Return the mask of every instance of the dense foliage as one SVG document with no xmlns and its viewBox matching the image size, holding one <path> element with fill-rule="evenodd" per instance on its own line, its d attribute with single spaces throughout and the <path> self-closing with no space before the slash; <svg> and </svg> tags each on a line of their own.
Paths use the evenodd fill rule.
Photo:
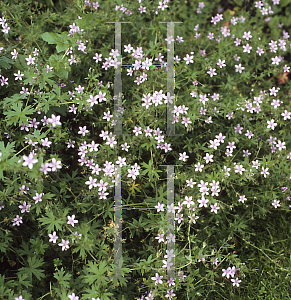
<svg viewBox="0 0 291 300">
<path fill-rule="evenodd" d="M 290 130 L 290 26 L 291 0 L 256 1 L 136 1 L 56 1 L 1 1 L 0 82 L 0 136 L 0 249 L 1 253 L 0 298 L 12 300 L 51 299 L 145 299 L 290 299 L 290 247 L 289 236 L 291 135 Z M 116 165 L 121 166 L 122 190 L 122 275 L 131 279 L 111 279 L 114 273 L 114 196 Z M 167 48 L 173 42 L 175 47 L 175 83 L 174 112 L 175 132 L 183 136 L 167 136 L 167 110 L 169 98 L 167 92 Z M 122 102 L 123 136 L 114 136 L 114 76 L 120 54 L 123 60 L 122 75 Z M 175 167 L 175 207 L 167 207 L 167 171 L 159 165 L 183 165 Z M 115 50 L 115 24 L 106 22 L 131 22 L 122 24 L 122 54 Z M 167 236 L 167 210 L 175 212 L 175 236 Z M 168 38 L 166 22 L 181 22 L 174 25 L 174 36 Z M 176 278 L 167 278 L 167 266 L 174 262 Z M 167 241 L 175 241 L 175 253 L 167 251 Z"/>
</svg>

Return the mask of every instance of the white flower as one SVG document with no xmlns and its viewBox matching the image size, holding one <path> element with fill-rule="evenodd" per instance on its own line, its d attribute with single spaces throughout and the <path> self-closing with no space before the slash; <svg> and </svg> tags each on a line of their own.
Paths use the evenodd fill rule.
<svg viewBox="0 0 291 300">
<path fill-rule="evenodd" d="M 159 284 L 157 283 L 163 284 L 162 277 L 163 279 L 163 276 L 159 276 L 157 272 L 155 276 L 156 277 L 151 277 L 152 280 L 155 280 L 155 285 Z"/>
<path fill-rule="evenodd" d="M 236 71 L 237 72 L 242 73 L 242 70 L 246 69 L 245 68 L 241 66 L 241 64 L 237 65 L 235 65 Z"/>
<path fill-rule="evenodd" d="M 195 56 L 189 56 L 189 54 L 186 54 L 186 57 L 182 58 L 186 61 L 187 66 L 189 63 L 193 63 L 193 57 Z"/>
<path fill-rule="evenodd" d="M 62 168 L 61 163 L 61 161 L 56 161 L 56 159 L 54 158 L 52 158 L 52 163 L 51 163 L 48 165 L 52 168 L 51 171 L 56 171 L 57 168 L 60 169 Z"/>
<path fill-rule="evenodd" d="M 54 127 L 57 125 L 61 125 L 60 118 L 60 116 L 56 116 L 53 114 L 52 113 L 51 118 L 48 119 L 48 122 L 52 124 L 53 128 Z"/>
<path fill-rule="evenodd" d="M 164 204 L 160 204 L 160 202 L 157 203 L 159 204 L 154 207 L 157 208 L 157 212 L 162 211 L 164 211 Z"/>
<path fill-rule="evenodd" d="M 68 216 L 67 215 L 68 220 L 67 224 L 71 224 L 74 228 L 74 224 L 79 222 L 77 221 L 79 220 L 75 220 L 75 216 L 73 213 L 72 217 Z"/>
<path fill-rule="evenodd" d="M 91 175 L 89 178 L 89 181 L 86 181 L 85 184 L 89 185 L 89 189 L 92 189 L 93 185 L 95 187 L 97 187 L 96 180 L 97 182 L 97 179 L 93 179 Z"/>
<path fill-rule="evenodd" d="M 72 293 L 72 295 L 67 296 L 71 299 L 69 300 L 79 300 L 79 297 L 74 294 L 76 293 Z"/>
<path fill-rule="evenodd" d="M 67 240 L 62 239 L 62 243 L 57 244 L 60 246 L 62 246 L 62 251 L 69 249 L 68 243 L 69 245 L 69 240 L 65 241 Z"/>
<path fill-rule="evenodd" d="M 181 160 L 185 162 L 187 158 L 188 158 L 190 157 L 186 155 L 186 152 L 183 152 L 183 154 L 181 153 L 179 153 L 180 157 L 179 156 L 179 160 Z"/>
<path fill-rule="evenodd" d="M 189 208 L 191 204 L 192 206 L 194 203 L 192 200 L 192 196 L 188 197 L 187 195 L 185 198 L 185 201 L 182 203 L 187 205 L 187 208 Z"/>
<path fill-rule="evenodd" d="M 32 153 L 30 153 L 28 157 L 24 155 L 23 158 L 26 161 L 21 165 L 24 166 L 28 166 L 30 170 L 31 169 L 33 168 L 33 164 L 34 164 L 38 162 L 38 159 L 33 159 L 34 154 Z"/>
<path fill-rule="evenodd" d="M 275 201 L 271 204 L 276 208 L 279 206 L 280 208 L 280 203 L 279 205 L 280 200 L 272 200 Z"/>
<path fill-rule="evenodd" d="M 51 242 L 56 243 L 56 242 L 58 238 L 57 234 L 56 236 L 56 231 L 54 231 L 53 234 L 49 234 L 50 239 L 49 242 Z"/>
</svg>

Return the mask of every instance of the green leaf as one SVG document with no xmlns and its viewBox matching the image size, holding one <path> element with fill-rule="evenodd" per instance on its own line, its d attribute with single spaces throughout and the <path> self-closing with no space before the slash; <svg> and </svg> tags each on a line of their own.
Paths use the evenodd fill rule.
<svg viewBox="0 0 291 300">
<path fill-rule="evenodd" d="M 270 22 L 268 22 L 268 26 L 270 27 L 271 33 L 271 37 L 274 41 L 275 40 L 279 39 L 280 35 L 280 32 L 278 28 L 279 22 L 280 21 L 282 20 L 279 20 L 279 16 L 275 16 L 271 18 Z"/>
<path fill-rule="evenodd" d="M 40 133 L 40 130 L 34 130 L 33 135 L 32 133 L 27 135 L 27 137 L 31 139 L 33 141 L 38 141 L 36 142 L 41 143 L 41 139 L 43 139 L 47 136 L 46 132 L 44 132 Z"/>
<path fill-rule="evenodd" d="M 14 103 L 11 108 L 14 111 L 7 111 L 3 114 L 7 116 L 5 120 L 7 123 L 7 125 L 12 125 L 12 124 L 16 125 L 18 121 L 18 125 L 21 126 L 22 123 L 26 124 L 28 120 L 28 115 L 30 115 L 34 113 L 35 112 L 34 109 L 32 109 L 30 105 L 29 105 L 22 110 L 23 103 L 21 102 L 17 102 L 19 103 Z"/>
<path fill-rule="evenodd" d="M 3 105 L 3 109 L 6 110 L 10 109 L 11 105 L 15 104 L 22 101 L 18 101 L 26 98 L 27 98 L 27 95 L 23 94 L 14 94 L 13 96 L 4 98 L 4 100 L 2 100 Z"/>
<path fill-rule="evenodd" d="M 148 173 L 148 174 L 152 179 L 152 164 L 153 164 L 152 160 L 149 160 L 149 163 L 147 164 L 144 162 L 141 163 L 141 165 L 146 169 L 142 171 L 141 174 L 142 175 L 144 175 Z"/>
<path fill-rule="evenodd" d="M 282 7 L 284 7 L 291 3 L 291 0 L 280 0 L 280 1 L 279 5 Z"/>
<path fill-rule="evenodd" d="M 93 29 L 95 24 L 96 24 L 96 15 L 92 14 L 83 14 L 81 19 L 76 20 L 76 25 L 85 30 L 91 30 Z M 98 27 L 99 29 L 99 25 L 98 23 Z"/>
<path fill-rule="evenodd" d="M 11 155 L 15 153 L 14 146 L 15 146 L 15 142 L 9 143 L 11 142 L 8 142 L 6 148 L 3 141 L 1 141 L 0 144 L 0 153 L 2 153 L 1 157 L 0 158 L 1 159 L 0 166 L 0 179 L 4 180 L 3 179 L 3 171 L 8 167 L 13 167 L 18 159 L 17 157 L 14 157 L 9 160 L 8 159 Z"/>
<path fill-rule="evenodd" d="M 68 73 L 70 72 L 71 68 L 67 60 L 68 59 L 64 60 L 62 55 L 60 55 L 54 54 L 50 56 L 49 61 L 49 65 L 54 68 L 55 74 L 61 78 L 67 80 L 68 78 Z"/>
<path fill-rule="evenodd" d="M 69 282 L 72 276 L 73 275 L 69 273 L 65 274 L 65 272 L 62 266 L 61 270 L 56 270 L 58 271 L 54 273 L 54 276 L 57 280 L 59 284 L 66 288 L 69 288 L 70 286 Z"/>
<path fill-rule="evenodd" d="M 34 246 L 31 247 L 34 248 L 37 254 L 42 254 L 42 256 L 45 252 L 45 249 L 49 247 L 47 244 L 44 244 L 43 240 L 42 240 L 38 237 L 37 236 L 36 240 L 32 239 L 30 239 L 30 243 Z"/>
<path fill-rule="evenodd" d="M 28 255 L 26 256 L 32 257 L 34 254 L 32 248 L 31 250 L 30 245 L 29 243 L 22 240 L 21 248 L 23 248 L 23 251 L 22 249 L 18 249 L 16 250 L 17 254 L 19 254 L 21 256 Z"/>
<path fill-rule="evenodd" d="M 18 274 L 22 275 L 23 274 L 27 274 L 30 281 L 32 281 L 32 275 L 34 275 L 39 281 L 40 279 L 45 277 L 44 272 L 45 271 L 38 268 L 44 264 L 43 259 L 44 258 L 39 259 L 34 256 L 32 257 L 28 257 L 27 261 L 28 263 L 28 267 L 24 267 L 20 268 Z"/>
<path fill-rule="evenodd" d="M 3 55 L 0 58 L 0 68 L 3 68 L 7 70 L 7 69 L 11 69 L 11 65 L 14 64 L 14 61 L 11 59 Z"/>
<path fill-rule="evenodd" d="M 49 192 L 47 193 L 43 196 L 43 200 L 49 200 L 53 198 L 54 196 L 55 198 L 55 194 L 52 194 Z"/>
<path fill-rule="evenodd" d="M 42 39 L 50 44 L 57 44 L 56 48 L 57 52 L 58 53 L 64 51 L 69 48 L 70 44 L 69 41 L 68 32 L 63 32 L 60 34 L 48 32 L 46 32 L 41 35 L 41 37 Z"/>
<path fill-rule="evenodd" d="M 58 42 L 56 40 L 56 36 L 57 34 L 55 33 L 46 32 L 42 34 L 41 37 L 42 39 L 50 44 L 54 44 Z"/>
<path fill-rule="evenodd" d="M 51 86 L 53 86 L 54 82 L 53 80 L 49 79 L 50 78 L 54 76 L 55 75 L 51 72 L 48 72 L 47 74 L 47 69 L 45 68 L 43 68 L 42 75 L 42 80 L 39 85 L 41 90 L 42 89 L 45 88 L 46 83 L 47 83 Z"/>
<path fill-rule="evenodd" d="M 98 265 L 94 262 L 91 261 L 87 264 L 89 265 L 85 270 L 86 275 L 84 277 L 84 282 L 89 284 L 90 285 L 91 285 L 96 282 L 99 284 L 104 283 L 109 281 L 109 278 L 103 275 L 107 270 L 106 265 L 107 267 L 108 263 L 104 261 L 101 261 L 99 264 L 99 268 Z"/>
<path fill-rule="evenodd" d="M 103 293 L 101 293 L 101 300 L 109 300 L 113 297 L 109 298 L 108 296 L 113 296 L 113 293 L 107 292 Z"/>
<path fill-rule="evenodd" d="M 81 0 L 76 0 L 75 3 L 75 4 L 82 12 L 83 6 L 83 1 Z"/>
<path fill-rule="evenodd" d="M 15 145 L 15 141 L 11 143 L 9 141 L 6 146 L 6 148 L 4 143 L 2 140 L 0 143 L 0 153 L 2 153 L 1 160 L 2 161 L 6 159 L 11 156 L 11 155 L 15 153 L 15 148 L 14 150 Z"/>
<path fill-rule="evenodd" d="M 243 3 L 242 0 L 234 0 L 235 4 L 240 7 L 241 7 Z"/>
<path fill-rule="evenodd" d="M 0 231 L 0 251 L 4 253 L 6 253 L 6 251 L 9 246 L 9 242 L 12 242 L 12 238 L 9 236 L 9 232 L 8 234 L 4 234 L 4 232 L 2 231 Z"/>
<path fill-rule="evenodd" d="M 135 180 L 131 185 L 129 189 L 130 192 L 134 195 L 135 195 L 135 190 L 139 192 L 140 192 L 140 189 L 138 188 L 139 184 L 137 184 L 136 185 Z"/>
<path fill-rule="evenodd" d="M 24 280 L 28 278 L 28 274 L 22 274 L 18 273 L 17 276 L 18 276 L 18 280 L 19 288 L 21 288 L 21 285 L 26 287 L 27 288 L 32 287 L 32 284 L 28 281 Z"/>
<path fill-rule="evenodd" d="M 290 26 L 291 24 L 291 18 L 287 16 L 280 16 L 281 22 L 284 23 L 285 26 Z"/>
<path fill-rule="evenodd" d="M 5 283 L 5 275 L 1 275 L 0 273 L 0 294 L 2 297 L 3 300 L 5 295 L 8 298 L 6 299 L 11 299 L 14 293 L 13 292 L 9 287 L 15 286 L 15 284 L 11 284 L 11 281 L 7 282 L 7 279 Z"/>
<path fill-rule="evenodd" d="M 65 222 L 64 221 L 60 219 L 56 219 L 52 211 L 47 211 L 46 214 L 49 217 L 44 217 L 38 218 L 38 221 L 41 222 L 41 225 L 45 225 L 49 224 L 46 228 L 49 233 L 55 230 L 62 230 L 62 226 Z"/>
</svg>

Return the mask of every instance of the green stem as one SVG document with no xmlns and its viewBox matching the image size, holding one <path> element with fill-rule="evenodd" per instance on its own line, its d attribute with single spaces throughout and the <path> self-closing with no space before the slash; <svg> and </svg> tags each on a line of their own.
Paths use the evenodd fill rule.
<svg viewBox="0 0 291 300">
<path fill-rule="evenodd" d="M 50 292 L 48 292 L 48 293 L 44 295 L 37 299 L 37 300 L 41 300 L 42 299 L 46 296 L 52 293 Z"/>
</svg>

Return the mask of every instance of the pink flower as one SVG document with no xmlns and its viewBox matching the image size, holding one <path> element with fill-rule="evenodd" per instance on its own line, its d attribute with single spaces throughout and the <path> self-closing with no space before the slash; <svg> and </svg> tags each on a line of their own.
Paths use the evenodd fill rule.
<svg viewBox="0 0 291 300">
<path fill-rule="evenodd" d="M 239 287 L 239 283 L 242 281 L 238 279 L 238 277 L 235 278 L 237 279 L 231 279 L 232 283 L 233 281 L 233 286 L 237 285 L 237 287 Z"/>
<path fill-rule="evenodd" d="M 60 118 L 60 116 L 56 116 L 53 114 L 52 113 L 51 118 L 48 119 L 48 122 L 52 124 L 53 128 L 54 127 L 57 125 L 61 125 Z"/>
<path fill-rule="evenodd" d="M 50 240 L 49 238 L 49 242 L 51 242 L 56 243 L 56 242 L 58 238 L 57 234 L 56 236 L 56 231 L 54 231 L 53 234 L 49 234 Z"/>
<path fill-rule="evenodd" d="M 32 153 L 30 153 L 28 157 L 24 155 L 23 158 L 26 161 L 21 165 L 24 166 L 28 166 L 30 170 L 31 169 L 33 168 L 33 164 L 34 164 L 38 162 L 38 159 L 33 159 L 34 154 Z"/>
<path fill-rule="evenodd" d="M 167 290 L 167 295 L 166 293 L 165 297 L 169 297 L 170 298 L 175 296 L 177 295 L 173 292 L 173 288 L 172 290 Z"/>
<path fill-rule="evenodd" d="M 190 157 L 186 155 L 186 152 L 183 152 L 183 154 L 181 153 L 179 153 L 180 157 L 179 156 L 179 160 L 181 160 L 185 162 L 187 158 L 188 158 Z"/>
<path fill-rule="evenodd" d="M 15 219 L 14 217 L 14 220 L 11 222 L 13 222 L 12 226 L 16 226 L 15 225 L 19 226 L 21 222 L 22 223 L 23 223 L 22 218 L 22 216 L 21 218 L 18 214 Z"/>
<path fill-rule="evenodd" d="M 156 273 L 155 277 L 151 277 L 151 279 L 155 281 L 155 285 L 159 284 L 157 283 L 163 284 L 162 278 L 164 277 L 162 276 L 160 276 L 160 278 L 158 273 Z"/>
<path fill-rule="evenodd" d="M 58 244 L 58 245 L 62 247 L 62 251 L 67 251 L 65 250 L 69 249 L 68 243 L 69 245 L 69 240 L 65 241 L 67 240 L 62 239 L 62 242 Z"/>
<path fill-rule="evenodd" d="M 189 63 L 193 63 L 193 57 L 195 56 L 189 56 L 189 54 L 186 54 L 186 57 L 182 58 L 186 61 L 187 66 Z"/>
<path fill-rule="evenodd" d="M 79 127 L 80 130 L 79 130 L 78 134 L 82 134 L 83 136 L 87 135 L 85 134 L 89 132 L 86 128 L 86 126 L 83 127 Z"/>
<path fill-rule="evenodd" d="M 154 207 L 157 208 L 157 212 L 162 211 L 164 211 L 164 204 L 160 204 L 160 202 L 157 203 L 159 204 Z"/>
<path fill-rule="evenodd" d="M 187 195 L 185 198 L 185 201 L 182 203 L 187 205 L 187 208 L 189 208 L 191 204 L 192 206 L 194 203 L 192 200 L 192 196 L 188 197 Z"/>
<path fill-rule="evenodd" d="M 209 200 L 204 198 L 204 196 L 202 196 L 202 199 L 198 199 L 197 201 L 198 201 L 199 204 L 200 202 L 199 207 L 204 207 L 202 206 L 207 207 L 207 202 L 209 202 Z"/>
<path fill-rule="evenodd" d="M 217 210 L 221 208 L 218 206 L 217 207 L 217 203 L 213 204 L 215 205 L 210 205 L 211 207 L 211 212 L 215 212 L 213 213 L 217 214 Z"/>
<path fill-rule="evenodd" d="M 24 60 L 27 60 L 27 65 L 34 64 L 36 63 L 34 62 L 35 58 L 32 58 L 30 54 L 29 57 Z"/>
<path fill-rule="evenodd" d="M 23 203 L 23 205 L 19 205 L 20 210 L 21 208 L 21 213 L 28 212 L 30 211 L 28 210 L 31 206 L 32 205 L 27 205 L 25 200 Z"/>
<path fill-rule="evenodd" d="M 43 164 L 42 162 L 41 166 L 40 171 L 44 171 L 43 172 L 46 176 L 47 172 L 50 172 L 51 170 L 51 168 L 49 168 L 50 164 L 51 163 L 47 163 Z"/>
<path fill-rule="evenodd" d="M 228 279 L 229 278 L 231 270 L 231 268 L 229 267 L 226 269 L 222 269 L 223 273 L 222 276 L 224 277 L 225 275 Z"/>
<path fill-rule="evenodd" d="M 52 163 L 51 163 L 48 165 L 52 168 L 51 171 L 56 171 L 56 169 L 60 169 L 62 168 L 61 163 L 61 161 L 56 161 L 56 159 L 54 158 L 52 158 Z"/>
<path fill-rule="evenodd" d="M 73 213 L 72 217 L 68 216 L 67 215 L 68 220 L 67 224 L 71 224 L 74 228 L 74 224 L 79 222 L 77 221 L 79 220 L 75 220 L 75 216 Z"/>
<path fill-rule="evenodd" d="M 73 294 L 68 296 L 70 299 L 71 300 L 79 300 L 79 297 L 74 295 L 76 294 L 75 293 L 71 293 Z"/>
<path fill-rule="evenodd" d="M 245 69 L 245 68 L 241 66 L 241 64 L 237 65 L 235 65 L 236 70 L 234 71 L 241 73 L 243 72 L 241 71 Z"/>
<path fill-rule="evenodd" d="M 273 200 L 273 201 L 272 205 L 276 208 L 282 206 L 279 204 L 280 200 Z"/>
</svg>

